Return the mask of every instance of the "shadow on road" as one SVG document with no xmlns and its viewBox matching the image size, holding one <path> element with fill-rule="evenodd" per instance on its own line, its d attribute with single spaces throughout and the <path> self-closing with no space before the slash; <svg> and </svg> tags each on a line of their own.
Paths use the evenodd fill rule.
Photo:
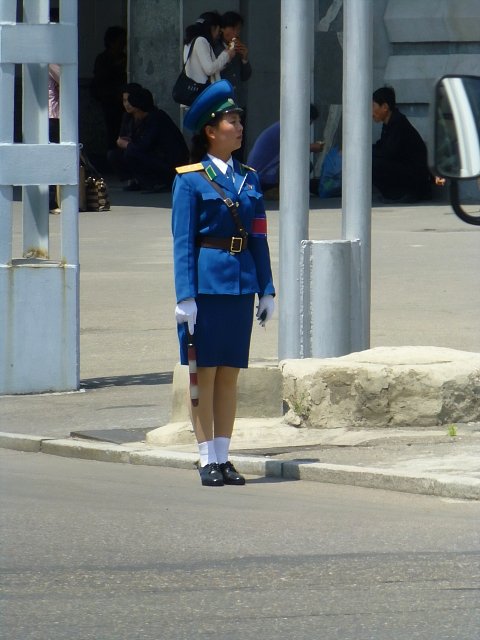
<svg viewBox="0 0 480 640">
<path fill-rule="evenodd" d="M 106 387 L 123 386 L 130 386 L 137 385 L 141 386 L 148 385 L 156 385 L 171 384 L 173 381 L 173 374 L 173 371 L 163 372 L 129 375 L 100 377 L 81 380 L 80 386 L 84 389 L 94 389 Z"/>
</svg>

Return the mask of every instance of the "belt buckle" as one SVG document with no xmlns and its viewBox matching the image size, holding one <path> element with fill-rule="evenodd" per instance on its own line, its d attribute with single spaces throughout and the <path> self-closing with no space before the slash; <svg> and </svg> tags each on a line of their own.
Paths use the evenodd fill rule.
<svg viewBox="0 0 480 640">
<path fill-rule="evenodd" d="M 238 253 L 242 251 L 243 239 L 242 237 L 232 237 L 231 240 L 230 253 Z"/>
</svg>

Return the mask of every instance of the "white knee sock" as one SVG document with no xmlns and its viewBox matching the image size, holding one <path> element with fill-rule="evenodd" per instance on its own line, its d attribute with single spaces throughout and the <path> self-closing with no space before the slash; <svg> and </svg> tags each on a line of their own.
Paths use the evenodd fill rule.
<svg viewBox="0 0 480 640">
<path fill-rule="evenodd" d="M 217 458 L 213 439 L 212 440 L 199 443 L 200 464 L 202 467 L 208 464 L 215 463 L 217 462 Z"/>
<path fill-rule="evenodd" d="M 213 440 L 218 463 L 220 464 L 224 463 L 228 461 L 229 450 L 230 444 L 230 438 L 224 437 L 215 437 Z"/>
</svg>

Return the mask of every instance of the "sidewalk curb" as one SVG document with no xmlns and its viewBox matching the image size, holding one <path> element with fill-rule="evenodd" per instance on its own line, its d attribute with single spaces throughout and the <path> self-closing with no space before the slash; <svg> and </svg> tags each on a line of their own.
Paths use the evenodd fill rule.
<svg viewBox="0 0 480 640">
<path fill-rule="evenodd" d="M 285 462 L 283 466 L 283 473 L 282 477 L 337 484 L 344 484 L 363 487 L 417 494 L 474 500 L 480 500 L 480 481 L 466 477 L 458 476 L 451 478 L 445 475 L 419 474 L 412 474 L 388 469 L 317 463 Z"/>
<path fill-rule="evenodd" d="M 267 459 L 255 456 L 232 456 L 231 459 L 241 473 L 292 480 L 303 480 L 334 484 L 338 484 L 458 499 L 480 500 L 480 480 L 459 476 L 452 478 L 442 474 L 411 474 L 378 468 Z M 165 467 L 194 470 L 199 456 L 194 453 L 173 451 L 161 448 L 141 447 L 136 444 L 126 446 L 108 443 L 83 441 L 65 438 L 61 439 L 0 432 L 0 448 L 96 461 Z"/>
<path fill-rule="evenodd" d="M 41 448 L 41 444 L 47 439 L 42 437 L 23 434 L 17 434 L 2 432 L 0 432 L 0 448 L 9 449 L 26 452 L 40 452 Z"/>
</svg>

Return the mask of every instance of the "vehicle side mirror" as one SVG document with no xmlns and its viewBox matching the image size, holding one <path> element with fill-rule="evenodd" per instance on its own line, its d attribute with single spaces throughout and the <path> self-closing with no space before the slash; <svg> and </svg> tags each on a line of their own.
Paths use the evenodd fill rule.
<svg viewBox="0 0 480 640">
<path fill-rule="evenodd" d="M 434 118 L 434 164 L 435 172 L 445 178 L 462 179 L 474 178 L 480 174 L 480 77 L 464 76 L 445 76 L 438 81 L 435 91 Z"/>
<path fill-rule="evenodd" d="M 475 206 L 465 208 L 464 201 L 460 196 L 460 185 L 480 175 L 480 77 L 470 76 L 445 76 L 438 81 L 435 88 L 432 123 L 433 127 L 433 144 L 431 150 L 431 166 L 434 173 L 449 180 L 450 204 L 458 217 L 469 224 L 480 225 L 480 210 L 478 206 L 480 191 L 480 179 L 476 179 L 477 193 L 473 200 Z"/>
</svg>

